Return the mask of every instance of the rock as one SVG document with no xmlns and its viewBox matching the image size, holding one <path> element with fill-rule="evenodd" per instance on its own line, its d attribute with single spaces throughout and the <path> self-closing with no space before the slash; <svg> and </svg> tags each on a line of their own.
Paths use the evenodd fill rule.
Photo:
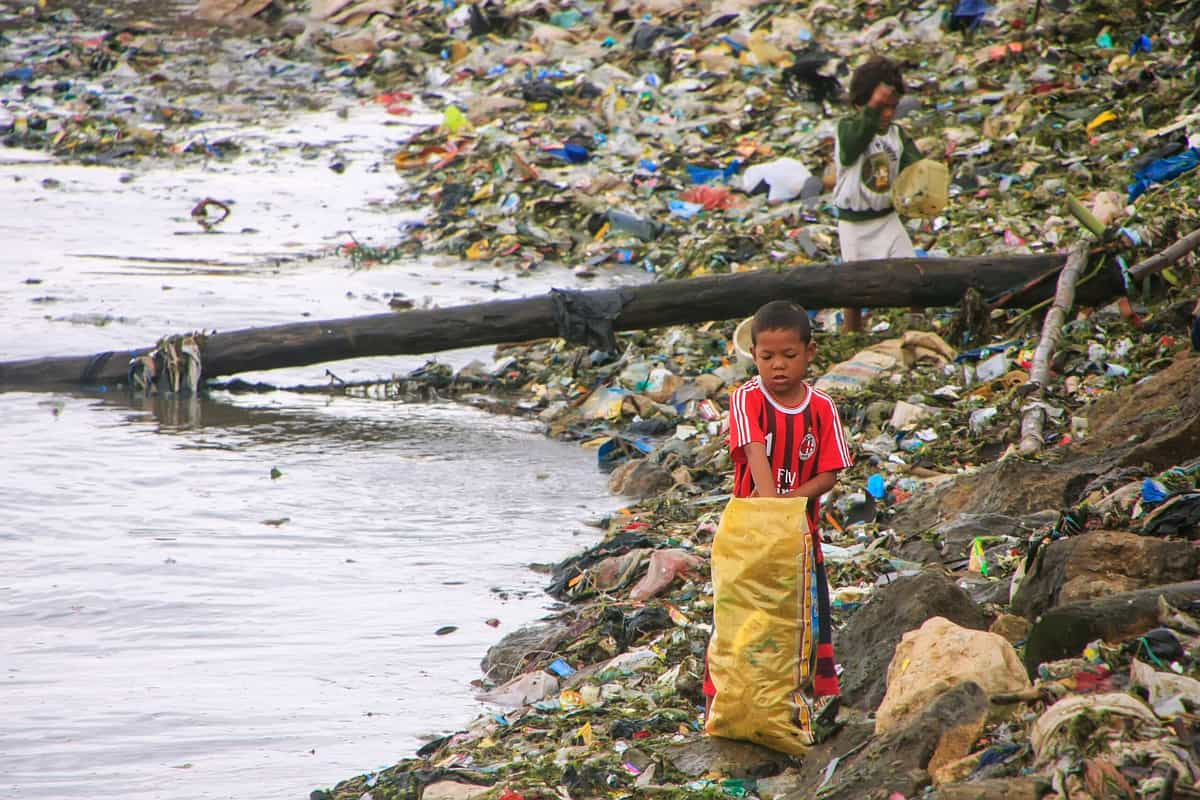
<svg viewBox="0 0 1200 800">
<path fill-rule="evenodd" d="M 876 733 L 884 734 L 899 727 L 933 699 L 959 683 L 972 681 L 989 694 L 1018 691 L 1031 686 L 1020 660 L 1010 643 L 996 634 L 961 627 L 944 618 L 934 617 L 923 624 L 920 629 L 906 633 L 897 647 L 887 673 L 887 692 L 876 713 Z"/>
<path fill-rule="evenodd" d="M 824 780 L 829 763 L 835 758 L 840 759 L 866 742 L 874 735 L 874 723 L 864 713 L 853 709 L 844 708 L 838 717 L 843 727 L 831 738 L 810 748 L 797 767 L 790 768 L 779 775 L 757 781 L 758 793 L 762 800 L 778 800 L 784 797 L 815 797 Z"/>
<path fill-rule="evenodd" d="M 896 548 L 894 552 L 898 558 L 923 564 L 942 566 L 943 561 L 941 551 L 935 546 L 923 538 L 913 538 L 905 541 Z"/>
<path fill-rule="evenodd" d="M 1082 445 L 1089 454 L 1123 448 L 1131 450 L 1122 462 L 1131 465 L 1140 465 L 1142 461 L 1149 462 L 1152 470 L 1161 470 L 1193 458 L 1200 442 L 1200 357 L 1182 358 L 1146 380 L 1098 398 L 1088 409 L 1089 435 Z"/>
<path fill-rule="evenodd" d="M 1086 644 L 1101 637 L 1107 641 L 1122 641 L 1147 631 L 1159 625 L 1159 598 L 1163 597 L 1172 607 L 1183 608 L 1200 599 L 1200 579 L 1112 595 L 1091 600 L 1057 606 L 1043 613 L 1031 627 L 1025 646 L 1025 667 L 1030 675 L 1036 674 L 1037 666 L 1044 662 L 1079 656 Z"/>
<path fill-rule="evenodd" d="M 666 469 L 648 459 L 643 458 L 626 462 L 613 471 L 609 480 L 608 489 L 615 494 L 637 497 L 648 497 L 670 488 L 674 483 L 674 479 Z"/>
<path fill-rule="evenodd" d="M 886 800 L 895 791 L 907 797 L 917 796 L 930 780 L 928 769 L 931 761 L 946 762 L 953 760 L 952 754 L 974 745 L 974 740 L 964 743 L 974 726 L 982 726 L 989 709 L 987 693 L 976 684 L 966 680 L 945 692 L 909 720 L 887 734 L 876 738 L 862 750 L 847 759 L 847 763 L 839 765 L 830 782 L 820 794 L 821 800 Z M 800 791 L 786 795 L 787 800 L 809 800 L 816 795 L 806 787 Z"/>
<path fill-rule="evenodd" d="M 864 710 L 874 710 L 884 698 L 887 667 L 903 634 L 917 628 L 932 617 L 942 617 L 966 628 L 986 631 L 988 620 L 984 613 L 956 583 L 938 569 L 932 568 L 910 577 L 901 578 L 879 589 L 868 603 L 852 616 L 844 629 L 836 635 L 835 650 L 844 670 L 841 676 L 843 699 L 846 704 Z"/>
<path fill-rule="evenodd" d="M 523 627 L 506 636 L 498 643 L 489 649 L 481 663 L 481 669 L 490 680 L 500 683 L 508 681 L 525 672 L 528 666 L 552 652 L 561 644 L 574 635 L 578 624 L 563 618 Z"/>
<path fill-rule="evenodd" d="M 495 787 L 469 784 L 449 780 L 432 783 L 426 786 L 421 794 L 422 800 L 473 800 L 492 792 Z"/>
<path fill-rule="evenodd" d="M 346 55 L 372 54 L 377 48 L 375 38 L 371 34 L 363 33 L 355 33 L 339 36 L 330 41 L 329 46 L 335 52 Z"/>
<path fill-rule="evenodd" d="M 973 602 L 984 608 L 989 604 L 1008 605 L 1011 596 L 1012 574 L 1000 577 L 987 577 L 974 573 L 969 572 L 958 579 L 957 585 L 966 592 Z"/>
<path fill-rule="evenodd" d="M 665 757 L 681 772 L 694 778 L 708 773 L 718 773 L 736 778 L 757 778 L 776 775 L 791 763 L 791 757 L 756 744 L 705 736 L 669 746 L 664 751 Z"/>
<path fill-rule="evenodd" d="M 935 528 L 933 532 L 940 544 L 942 556 L 952 560 L 966 557 L 974 539 L 979 536 L 1007 536 L 1027 540 L 1032 533 L 1054 523 L 1058 517 L 1058 510 L 1049 509 L 1018 517 L 997 513 L 963 513 L 953 520 Z"/>
<path fill-rule="evenodd" d="M 965 783 L 941 787 L 930 796 L 929 800 L 1037 800 L 1043 795 L 1042 786 L 1036 779 L 1029 777 L 1014 777 Z"/>
<path fill-rule="evenodd" d="M 1032 567 L 1022 581 L 1012 603 L 1012 612 L 1034 619 L 1054 606 L 1161 585 L 1185 581 L 1200 577 L 1200 553 L 1187 542 L 1163 540 L 1120 531 L 1097 531 L 1052 542 L 1039 551 Z"/>
<path fill-rule="evenodd" d="M 195 13 L 198 18 L 215 22 L 224 22 L 251 18 L 265 10 L 271 4 L 273 0 L 201 0 Z"/>
<path fill-rule="evenodd" d="M 1022 516 L 1045 510 L 1075 507 L 1082 498 L 1083 490 L 1091 481 L 1116 469 L 1134 466 L 1156 472 L 1190 460 L 1200 448 L 1200 357 L 1182 358 L 1148 379 L 1100 397 L 1088 410 L 1089 435 L 1081 443 L 1048 454 L 1039 462 L 1008 458 L 948 481 L 930 492 L 918 494 L 903 504 L 891 524 L 902 535 L 921 533 L 965 513 Z"/>
<path fill-rule="evenodd" d="M 951 552 L 963 558 L 974 536 L 992 533 L 987 528 L 1006 535 L 1023 535 L 1018 518 L 1070 506 L 1061 477 L 1062 468 L 1054 464 L 1005 459 L 966 475 L 944 482 L 932 491 L 918 494 L 901 505 L 892 523 L 895 530 L 907 535 L 933 529 L 946 541 L 941 550 L 947 558 Z M 1089 480 L 1100 472 L 1089 472 Z"/>
<path fill-rule="evenodd" d="M 1027 638 L 1031 625 L 1030 621 L 1023 617 L 1012 614 L 999 614 L 989 630 L 1015 645 Z"/>
</svg>

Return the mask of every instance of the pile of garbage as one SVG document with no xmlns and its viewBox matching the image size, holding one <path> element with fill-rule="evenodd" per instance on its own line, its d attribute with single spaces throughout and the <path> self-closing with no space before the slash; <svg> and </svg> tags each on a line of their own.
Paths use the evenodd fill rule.
<svg viewBox="0 0 1200 800">
<path fill-rule="evenodd" d="M 822 522 L 845 704 L 842 730 L 801 759 L 704 735 L 701 681 L 713 607 L 707 557 L 729 487 L 727 393 L 750 369 L 733 347 L 733 323 L 620 336 L 621 357 L 554 342 L 501 348 L 493 365 L 473 364 L 464 376 L 495 375 L 531 414 L 540 414 L 555 434 L 594 450 L 617 490 L 642 497 L 604 522 L 601 543 L 553 567 L 547 592 L 567 606 L 544 621 L 509 635 L 484 658 L 479 699 L 493 709 L 463 729 L 427 743 L 412 759 L 313 793 L 314 798 L 508 798 L 652 794 L 722 797 L 966 798 L 1187 797 L 1200 792 L 1200 556 L 1190 541 L 1200 536 L 1200 459 L 1171 460 L 1200 446 L 1200 359 L 1188 356 L 1186 339 L 1138 331 L 1112 308 L 1073 320 L 1056 384 L 1066 407 L 1040 460 L 1001 457 L 1015 441 L 1020 398 L 1007 396 L 1030 342 L 1027 336 L 962 356 L 931 331 L 819 337 L 816 381 L 838 394 L 857 463 L 842 475 Z M 1150 320 L 1171 318 L 1169 297 L 1150 305 Z M 933 399 L 938 389 L 958 383 L 952 404 Z M 937 520 L 922 519 L 920 503 L 947 511 Z M 900 327 L 903 314 L 876 313 L 875 321 Z M 986 426 L 970 422 L 980 409 L 994 409 Z M 1195 268 L 1180 272 L 1195 285 Z"/>
<path fill-rule="evenodd" d="M 1 73 L 0 133 L 5 143 L 99 163 L 140 156 L 237 157 L 237 135 L 215 142 L 190 131 L 197 123 L 355 102 L 381 104 L 400 121 L 438 120 L 386 155 L 406 182 L 395 204 L 428 209 L 425 224 L 378 246 L 532 268 L 544 262 L 565 263 L 586 273 L 622 263 L 670 277 L 828 261 L 837 256 L 836 221 L 827 191 L 835 121 L 848 110 L 845 87 L 850 70 L 877 48 L 904 64 L 908 89 L 898 115 L 925 154 L 950 168 L 952 202 L 940 216 L 907 222 L 920 253 L 955 256 L 1059 250 L 1081 236 L 1064 207 L 1072 195 L 1100 209 L 1101 220 L 1127 226 L 1148 243 L 1166 243 L 1200 219 L 1197 200 L 1196 25 L 1200 13 L 1192 4 L 1134 4 L 1095 0 L 1083 6 L 1010 0 L 954 16 L 955 3 L 860 2 L 851 4 L 653 0 L 475 2 L 402 0 L 203 0 L 195 17 L 168 21 L 30 1 L 2 19 L 4 61 L 19 65 Z"/>
</svg>

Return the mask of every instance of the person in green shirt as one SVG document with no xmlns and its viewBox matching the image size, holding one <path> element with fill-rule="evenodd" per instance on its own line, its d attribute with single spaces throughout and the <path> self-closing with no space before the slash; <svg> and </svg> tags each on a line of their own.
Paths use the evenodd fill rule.
<svg viewBox="0 0 1200 800">
<path fill-rule="evenodd" d="M 842 261 L 851 261 L 915 256 L 913 245 L 892 204 L 891 188 L 899 173 L 909 165 L 921 159 L 922 155 L 907 133 L 894 120 L 897 104 L 906 91 L 900 65 L 886 57 L 874 56 L 854 70 L 849 87 L 850 101 L 856 109 L 838 122 L 835 147 L 836 180 L 834 190 L 834 202 L 837 208 L 839 237 Z M 853 333 L 862 329 L 861 308 L 845 308 L 843 330 Z"/>
</svg>

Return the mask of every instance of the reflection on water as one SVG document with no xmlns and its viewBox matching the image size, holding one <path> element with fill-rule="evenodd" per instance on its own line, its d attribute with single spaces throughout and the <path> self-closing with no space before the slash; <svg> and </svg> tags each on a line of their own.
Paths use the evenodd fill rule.
<svg viewBox="0 0 1200 800">
<path fill-rule="evenodd" d="M 180 400 L 119 395 L 55 396 L 1 394 L 0 438 L 6 454 L 0 504 L 8 513 L 0 537 L 0 657 L 6 710 L 0 721 L 0 790 L 27 798 L 229 797 L 250 792 L 266 797 L 293 797 L 410 754 L 423 734 L 450 731 L 474 714 L 469 686 L 486 646 L 545 608 L 540 579 L 524 566 L 563 557 L 587 543 L 580 520 L 612 507 L 591 457 L 575 448 L 551 442 L 524 424 L 462 407 L 397 405 L 376 401 L 283 394 Z M 432 633 L 446 624 L 459 629 L 446 637 Z M 484 624 L 492 616 L 503 620 L 497 631 Z"/>
</svg>

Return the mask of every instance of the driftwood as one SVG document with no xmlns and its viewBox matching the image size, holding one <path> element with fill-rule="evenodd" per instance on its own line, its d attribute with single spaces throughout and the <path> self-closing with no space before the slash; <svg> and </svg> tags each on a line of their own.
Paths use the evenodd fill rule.
<svg viewBox="0 0 1200 800">
<path fill-rule="evenodd" d="M 1044 390 L 1050 379 L 1050 362 L 1061 334 L 1061 329 L 1067 314 L 1074 303 L 1077 278 L 1087 263 L 1087 247 L 1080 244 L 1072 251 L 1058 279 L 1054 301 L 1044 320 L 1042 333 L 1034 355 L 1030 377 L 1034 390 L 1028 397 L 1022 418 L 1019 450 L 1022 455 L 1031 455 L 1040 451 L 1043 441 L 1043 430 L 1046 413 L 1044 407 Z"/>
<path fill-rule="evenodd" d="M 1139 262 L 1129 269 L 1129 276 L 1132 281 L 1136 281 L 1162 271 L 1178 261 L 1186 255 L 1200 248 L 1200 228 L 1177 241 L 1160 252 Z"/>
<path fill-rule="evenodd" d="M 1045 662 L 1079 656 L 1088 643 L 1097 639 L 1115 643 L 1143 633 L 1160 625 L 1160 596 L 1176 608 L 1185 607 L 1193 601 L 1200 600 L 1200 581 L 1189 581 L 1112 595 L 1057 607 L 1045 612 L 1033 625 L 1026 640 L 1025 665 L 1031 676 L 1036 675 L 1038 665 Z"/>
<path fill-rule="evenodd" d="M 989 295 L 1021 283 L 1066 261 L 1062 253 L 958 259 L 899 259 L 811 265 L 777 271 L 765 270 L 660 282 L 618 290 L 626 301 L 612 324 L 614 330 L 623 331 L 746 317 L 768 300 L 791 299 L 813 309 L 860 305 L 871 307 L 939 307 L 955 305 L 972 286 Z M 207 379 L 244 372 L 309 365 L 357 357 L 431 353 L 455 348 L 525 341 L 560 336 L 550 295 L 438 309 L 392 312 L 368 316 L 208 333 L 203 344 L 203 377 Z M 120 385 L 126 382 L 130 362 L 151 348 L 0 363 L 0 388 L 50 388 L 71 385 Z M 1046 295 L 1033 292 L 1027 302 L 1036 303 Z M 602 290 L 578 294 L 598 298 Z"/>
<path fill-rule="evenodd" d="M 997 255 L 979 258 L 939 259 L 896 259 L 824 264 L 668 281 L 620 290 L 626 304 L 611 325 L 616 332 L 745 317 L 770 299 L 791 299 L 811 309 L 847 307 L 941 307 L 957 305 L 969 288 L 988 298 L 1005 292 L 1009 307 L 1033 307 L 1051 296 L 1049 288 L 1036 278 L 1061 269 L 1066 261 L 1065 254 Z M 209 333 L 203 341 L 203 370 L 205 380 L 238 373 L 308 365 L 359 357 L 431 353 L 464 347 L 525 341 L 561 335 L 550 296 L 542 296 L 480 304 Z M 0 390 L 88 385 L 116 386 L 126 383 L 130 362 L 153 348 L 0 362 Z M 1200 246 L 1199 231 L 1143 263 L 1147 275 Z M 1079 287 L 1079 302 L 1093 304 L 1111 300 L 1113 289 L 1098 280 Z"/>
</svg>

